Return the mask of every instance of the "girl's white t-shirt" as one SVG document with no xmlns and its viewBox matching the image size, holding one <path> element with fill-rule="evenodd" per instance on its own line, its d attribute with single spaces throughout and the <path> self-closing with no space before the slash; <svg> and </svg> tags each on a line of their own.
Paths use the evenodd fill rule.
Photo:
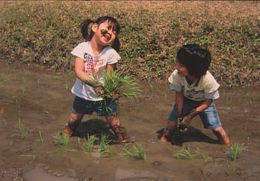
<svg viewBox="0 0 260 181">
<path fill-rule="evenodd" d="M 184 96 L 189 99 L 196 101 L 201 101 L 205 100 L 205 95 L 216 92 L 220 86 L 212 75 L 208 70 L 205 75 L 202 76 L 197 84 L 197 86 L 194 86 L 190 87 L 185 77 L 180 77 L 177 70 L 174 70 L 173 72 L 168 79 L 169 82 L 174 85 L 183 88 L 180 90 L 176 90 L 179 91 L 183 90 Z M 218 96 L 218 91 L 217 94 Z"/>
<path fill-rule="evenodd" d="M 113 64 L 118 62 L 121 58 L 117 52 L 112 48 L 109 46 L 105 47 L 99 55 L 97 56 L 94 55 L 92 49 L 90 45 L 90 42 L 85 42 L 78 44 L 71 52 L 72 56 L 78 57 L 84 60 L 85 72 L 87 74 L 94 79 L 93 77 L 97 78 L 99 82 L 104 84 L 104 77 L 102 73 L 107 70 L 106 69 L 106 65 L 109 64 Z M 94 101 L 104 100 L 103 99 L 97 95 L 92 87 L 87 85 L 78 78 L 77 77 L 74 85 L 71 90 L 71 92 L 77 96 L 87 100 Z"/>
</svg>

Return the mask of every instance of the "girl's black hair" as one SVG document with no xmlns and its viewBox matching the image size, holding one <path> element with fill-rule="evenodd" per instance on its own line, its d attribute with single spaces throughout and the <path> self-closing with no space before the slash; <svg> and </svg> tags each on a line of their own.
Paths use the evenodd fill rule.
<svg viewBox="0 0 260 181">
<path fill-rule="evenodd" d="M 95 21 L 88 19 L 84 20 L 82 24 L 81 25 L 81 30 L 82 36 L 83 36 L 85 40 L 90 41 L 94 34 L 94 33 L 91 28 L 91 31 L 89 35 L 88 30 L 89 30 L 88 28 L 91 23 L 96 23 L 98 26 L 103 23 L 107 21 L 112 25 L 112 27 L 114 32 L 115 30 L 117 35 L 120 33 L 120 26 L 116 19 L 112 18 L 114 17 L 107 16 L 103 16 L 101 17 L 100 17 Z M 118 38 L 116 35 L 116 37 L 113 43 L 112 48 L 114 48 L 118 53 L 120 49 L 120 43 Z"/>
<path fill-rule="evenodd" d="M 210 65 L 211 61 L 211 55 L 209 51 L 203 48 L 196 44 L 185 44 L 177 53 L 177 61 L 185 66 L 186 66 L 187 69 L 189 74 L 198 78 L 199 78 L 206 73 Z"/>
</svg>

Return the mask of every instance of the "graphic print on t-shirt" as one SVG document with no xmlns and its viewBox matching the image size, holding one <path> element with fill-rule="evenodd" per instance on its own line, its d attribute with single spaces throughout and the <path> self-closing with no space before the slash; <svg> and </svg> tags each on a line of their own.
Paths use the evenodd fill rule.
<svg viewBox="0 0 260 181">
<path fill-rule="evenodd" d="M 92 55 L 91 55 L 87 53 L 85 53 L 84 56 L 85 72 L 89 74 L 96 74 L 94 75 L 98 76 L 99 69 L 103 64 L 103 59 L 97 60 L 99 59 L 95 60 L 93 59 Z"/>
</svg>

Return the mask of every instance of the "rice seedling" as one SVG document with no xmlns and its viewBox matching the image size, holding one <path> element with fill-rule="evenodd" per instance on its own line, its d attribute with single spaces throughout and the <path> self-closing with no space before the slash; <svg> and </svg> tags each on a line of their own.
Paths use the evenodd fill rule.
<svg viewBox="0 0 260 181">
<path fill-rule="evenodd" d="M 68 146 L 68 139 L 64 133 L 62 132 L 63 133 L 58 133 L 56 137 L 56 140 L 54 142 L 59 146 L 63 148 Z"/>
<path fill-rule="evenodd" d="M 19 120 L 19 127 L 20 135 L 24 140 L 25 136 L 24 125 L 22 124 L 20 118 Z"/>
<path fill-rule="evenodd" d="M 199 156 L 205 160 L 205 163 L 209 162 L 207 161 L 213 158 L 210 156 L 206 157 L 199 149 L 200 148 L 196 147 L 198 149 L 194 152 L 196 152 L 198 156 Z"/>
<path fill-rule="evenodd" d="M 231 160 L 235 162 L 237 160 L 238 156 L 239 155 L 241 151 L 245 150 L 245 149 L 248 147 L 244 146 L 244 143 L 240 144 L 236 143 L 238 144 L 233 144 L 232 142 L 230 146 L 231 150 L 231 155 L 230 153 Z"/>
<path fill-rule="evenodd" d="M 180 159 L 182 157 L 187 158 L 185 159 L 193 160 L 193 156 L 194 156 L 196 155 L 192 155 L 190 151 L 190 148 L 189 147 L 181 150 L 179 150 L 175 151 L 175 152 L 174 156 L 178 159 Z"/>
<path fill-rule="evenodd" d="M 101 139 L 99 148 L 99 152 L 101 152 L 107 150 L 109 147 L 109 143 L 112 141 L 108 139 L 108 135 L 101 135 Z"/>
<path fill-rule="evenodd" d="M 91 152 L 93 149 L 94 143 L 96 140 L 96 139 L 95 135 L 89 136 L 89 133 L 88 135 L 88 139 L 87 140 L 84 138 L 86 144 L 85 145 L 87 149 L 87 152 Z M 77 141 L 80 143 L 80 140 Z"/>
<path fill-rule="evenodd" d="M 42 136 L 40 130 L 39 133 L 40 139 L 34 140 L 36 141 L 40 141 L 42 144 L 43 142 Z"/>
<path fill-rule="evenodd" d="M 145 160 L 146 160 L 145 145 L 142 145 L 141 143 L 137 145 L 139 147 L 137 148 L 134 144 L 134 148 L 133 146 L 135 152 L 138 154 L 140 159 Z"/>
<path fill-rule="evenodd" d="M 100 94 L 99 96 L 105 99 L 112 98 L 117 95 L 121 97 L 126 97 L 131 99 L 136 98 L 136 99 L 141 95 L 141 91 L 138 84 L 131 76 L 123 75 L 120 73 L 114 71 L 112 72 L 108 71 L 104 71 L 103 74 L 105 82 L 104 87 L 104 94 Z M 85 81 L 85 82 L 96 85 L 102 85 L 102 84 L 98 82 L 97 77 L 93 77 L 93 81 Z"/>
<path fill-rule="evenodd" d="M 132 155 L 129 150 L 129 146 L 128 148 L 129 144 L 130 144 L 132 143 L 128 143 L 124 145 L 122 152 L 120 155 L 127 156 L 132 156 Z"/>
<path fill-rule="evenodd" d="M 109 145 L 105 145 L 103 152 L 102 150 L 102 154 L 105 158 L 106 157 L 114 158 L 114 155 L 112 149 Z"/>
</svg>

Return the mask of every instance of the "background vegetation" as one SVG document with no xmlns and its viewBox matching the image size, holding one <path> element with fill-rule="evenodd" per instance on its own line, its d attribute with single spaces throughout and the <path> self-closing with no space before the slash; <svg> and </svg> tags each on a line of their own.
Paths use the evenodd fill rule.
<svg viewBox="0 0 260 181">
<path fill-rule="evenodd" d="M 138 2 L 118 1 L 120 2 L 98 1 L 80 2 L 76 1 L 66 2 L 37 2 L 17 2 L 10 3 L 2 2 L 0 8 L 0 59 L 9 63 L 15 63 L 20 62 L 28 64 L 37 64 L 46 67 L 64 71 L 73 68 L 73 59 L 69 52 L 78 44 L 83 41 L 79 27 L 80 23 L 87 18 L 96 20 L 99 16 L 108 15 L 113 16 L 120 22 L 121 30 L 119 37 L 121 44 L 120 54 L 122 59 L 118 67 L 119 71 L 128 74 L 133 75 L 140 79 L 155 80 L 166 80 L 173 70 L 177 50 L 186 42 L 197 43 L 209 49 L 212 54 L 213 59 L 210 70 L 217 80 L 222 84 L 232 86 L 259 84 L 260 80 L 260 16 L 260 2 L 203 2 L 188 2 L 156 1 L 152 2 L 146 1 Z"/>
</svg>

